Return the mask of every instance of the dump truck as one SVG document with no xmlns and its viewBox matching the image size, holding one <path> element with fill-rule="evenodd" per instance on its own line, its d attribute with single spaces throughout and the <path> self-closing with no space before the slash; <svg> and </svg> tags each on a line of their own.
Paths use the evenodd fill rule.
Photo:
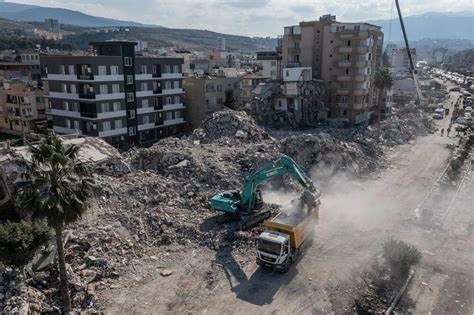
<svg viewBox="0 0 474 315">
<path fill-rule="evenodd" d="M 282 211 L 270 220 L 264 222 L 265 229 L 259 236 L 256 242 L 257 248 L 257 254 L 256 263 L 261 266 L 271 268 L 278 271 L 286 272 L 299 254 L 305 241 L 312 237 L 314 233 L 316 224 L 318 220 L 320 200 L 318 198 L 312 207 L 303 206 L 299 206 L 289 211 Z"/>
</svg>

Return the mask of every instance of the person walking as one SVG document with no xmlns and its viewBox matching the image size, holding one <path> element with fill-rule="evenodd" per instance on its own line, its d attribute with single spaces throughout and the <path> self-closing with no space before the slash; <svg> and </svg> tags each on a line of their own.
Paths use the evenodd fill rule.
<svg viewBox="0 0 474 315">
<path fill-rule="evenodd" d="M 444 128 L 442 128 L 440 134 L 442 138 L 444 135 Z"/>
<path fill-rule="evenodd" d="M 449 137 L 449 132 L 450 134 L 451 129 L 449 126 L 447 129 L 447 137 Z"/>
</svg>

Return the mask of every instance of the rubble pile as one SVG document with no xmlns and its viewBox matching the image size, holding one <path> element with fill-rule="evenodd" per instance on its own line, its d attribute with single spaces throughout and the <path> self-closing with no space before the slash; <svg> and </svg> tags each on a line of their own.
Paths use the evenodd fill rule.
<svg viewBox="0 0 474 315">
<path fill-rule="evenodd" d="M 331 170 L 331 173 L 339 171 L 347 171 L 355 175 L 360 175 L 372 171 L 379 165 L 381 152 L 368 142 L 364 143 L 352 142 L 337 139 L 325 133 L 317 134 L 306 134 L 289 137 L 281 141 L 281 149 L 283 153 L 294 158 L 297 163 L 308 169 L 315 167 L 322 169 Z"/>
<path fill-rule="evenodd" d="M 403 107 L 398 108 L 398 110 L 381 122 L 380 130 L 382 143 L 389 146 L 392 146 L 405 143 L 419 136 L 424 136 L 434 132 L 436 128 L 433 120 L 420 109 L 417 108 L 413 105 L 408 105 Z M 376 137 L 378 132 L 376 127 L 368 129 L 368 134 L 373 137 Z"/>
<path fill-rule="evenodd" d="M 318 177 L 320 170 L 347 171 L 360 176 L 373 170 L 380 164 L 382 152 L 370 130 L 363 132 L 350 131 L 350 136 L 340 130 L 341 136 L 334 133 L 315 132 L 310 134 L 299 134 L 274 140 L 245 113 L 228 110 L 212 114 L 190 137 L 164 139 L 148 148 L 137 148 L 123 154 L 120 159 L 105 160 L 95 177 L 100 190 L 84 220 L 71 227 L 72 235 L 65 247 L 66 258 L 73 306 L 75 310 L 101 311 L 100 294 L 102 290 L 120 287 L 125 278 L 133 274 L 144 261 L 154 261 L 168 254 L 170 249 L 197 248 L 205 247 L 215 251 L 234 250 L 242 255 L 242 261 L 253 260 L 249 253 L 254 247 L 255 236 L 260 232 L 260 227 L 244 232 L 236 232 L 237 221 L 220 222 L 220 215 L 210 209 L 209 200 L 215 193 L 231 189 L 240 189 L 245 179 L 270 161 L 283 154 L 289 155 L 308 170 L 312 169 Z M 54 312 L 60 309 L 57 267 L 53 265 L 29 278 L 25 289 L 18 290 L 4 274 L 0 274 L 4 284 L 0 289 L 0 302 L 8 312 L 17 309 L 27 303 L 30 310 L 41 312 Z M 384 121 L 382 137 L 387 144 L 403 142 L 417 135 L 429 132 L 433 125 L 417 112 L 404 113 L 400 110 L 397 115 Z M 264 205 L 273 212 L 279 211 L 279 207 L 272 205 Z M 299 186 L 284 179 L 283 184 L 293 188 Z"/>
<path fill-rule="evenodd" d="M 242 111 L 225 110 L 214 113 L 202 123 L 200 128 L 196 129 L 192 134 L 191 139 L 198 140 L 202 143 L 207 143 L 214 142 L 222 138 L 241 139 L 242 141 L 253 142 L 258 142 L 269 138 L 269 136 L 262 128 L 258 126 L 252 118 Z"/>
</svg>

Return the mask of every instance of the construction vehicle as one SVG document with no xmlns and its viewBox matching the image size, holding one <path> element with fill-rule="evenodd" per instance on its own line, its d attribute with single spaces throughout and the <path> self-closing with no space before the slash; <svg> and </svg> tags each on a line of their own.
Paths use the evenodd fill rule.
<svg viewBox="0 0 474 315">
<path fill-rule="evenodd" d="M 245 230 L 257 224 L 270 217 L 271 214 L 269 210 L 257 211 L 262 207 L 263 203 L 261 192 L 258 188 L 260 184 L 276 176 L 288 174 L 298 181 L 302 185 L 305 190 L 305 201 L 310 207 L 312 200 L 318 200 L 320 192 L 314 186 L 310 178 L 306 175 L 304 171 L 294 160 L 287 156 L 282 155 L 262 168 L 246 180 L 242 191 L 227 191 L 219 193 L 211 198 L 211 209 L 225 213 L 230 217 L 241 220 L 237 229 Z"/>
<path fill-rule="evenodd" d="M 395 2 L 398 14 L 401 27 L 404 39 L 406 50 L 408 56 L 409 62 L 409 72 L 411 73 L 415 86 L 417 101 L 416 99 L 416 104 L 418 105 L 422 105 L 423 97 L 419 83 L 417 74 L 410 49 L 408 39 L 406 32 L 405 27 L 403 20 L 401 11 L 398 0 L 395 0 Z"/>
<path fill-rule="evenodd" d="M 319 216 L 319 206 L 320 202 L 318 198 L 311 208 L 306 206 L 302 206 L 302 202 L 294 209 L 290 211 L 281 212 L 272 219 L 264 222 L 266 230 L 260 234 L 257 240 L 257 252 L 256 263 L 261 266 L 268 267 L 285 273 L 300 252 L 304 241 L 312 236 Z"/>
</svg>

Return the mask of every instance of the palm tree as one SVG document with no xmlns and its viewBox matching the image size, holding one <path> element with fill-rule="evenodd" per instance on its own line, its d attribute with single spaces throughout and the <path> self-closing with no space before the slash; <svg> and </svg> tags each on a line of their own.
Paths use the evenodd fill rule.
<svg viewBox="0 0 474 315">
<path fill-rule="evenodd" d="M 380 136 L 380 124 L 382 104 L 382 101 L 384 93 L 393 86 L 393 78 L 388 68 L 384 68 L 380 70 L 375 74 L 374 82 L 374 86 L 378 89 L 378 97 L 377 112 L 378 110 L 377 119 L 377 123 L 378 133 Z"/>
<path fill-rule="evenodd" d="M 33 219 L 45 219 L 50 227 L 54 229 L 56 238 L 60 279 L 60 290 L 62 298 L 64 313 L 70 312 L 71 308 L 62 237 L 63 229 L 69 224 L 78 220 L 86 210 L 89 199 L 93 195 L 95 187 L 90 166 L 78 159 L 79 147 L 75 145 L 65 145 L 57 135 L 49 135 L 39 146 L 29 146 L 29 158 L 19 158 L 18 163 L 25 168 L 26 184 L 19 188 L 16 197 L 17 204 Z"/>
</svg>

